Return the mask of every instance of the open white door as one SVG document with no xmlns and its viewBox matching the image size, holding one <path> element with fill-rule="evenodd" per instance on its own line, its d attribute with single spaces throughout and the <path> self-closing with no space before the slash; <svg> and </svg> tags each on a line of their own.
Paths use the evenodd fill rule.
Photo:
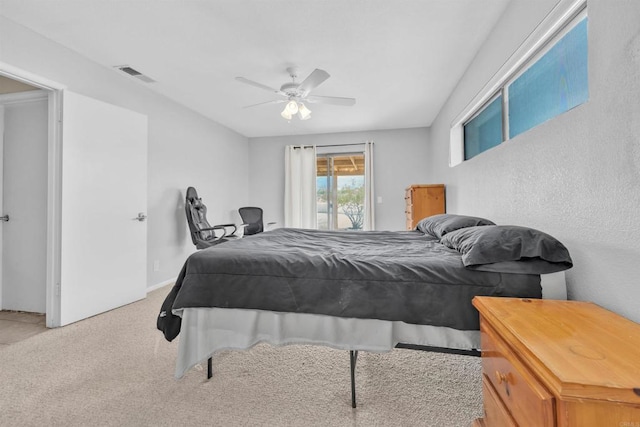
<svg viewBox="0 0 640 427">
<path fill-rule="evenodd" d="M 2 254 L 0 258 L 3 267 L 0 276 L 2 284 L 2 309 L 42 313 L 46 312 L 47 176 L 47 134 L 48 120 L 47 95 L 42 91 L 32 91 L 18 94 L 0 95 L 0 114 L 4 110 L 3 140 L 0 167 L 2 177 L 0 184 L 1 213 L 0 224 Z"/>
<path fill-rule="evenodd" d="M 0 311 L 3 307 L 3 302 L 2 295 L 3 291 L 2 284 L 2 276 L 4 272 L 3 267 L 3 246 L 2 244 L 4 236 L 2 223 L 9 217 L 5 217 L 4 210 L 2 193 L 0 195 L 0 216 L 5 218 L 0 218 Z M 4 183 L 4 169 L 3 165 L 4 161 L 4 106 L 0 104 L 0 193 L 3 191 Z"/>
<path fill-rule="evenodd" d="M 147 116 L 71 92 L 63 91 L 61 214 L 60 296 L 60 326 L 65 325 L 141 299 L 146 296 L 146 255 L 147 163 Z"/>
</svg>

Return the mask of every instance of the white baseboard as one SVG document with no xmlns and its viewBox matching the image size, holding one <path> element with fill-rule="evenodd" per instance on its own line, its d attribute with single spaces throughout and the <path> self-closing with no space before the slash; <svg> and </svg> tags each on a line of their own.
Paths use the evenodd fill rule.
<svg viewBox="0 0 640 427">
<path fill-rule="evenodd" d="M 147 293 L 148 293 L 166 286 L 175 283 L 175 279 L 172 279 L 147 287 Z"/>
</svg>

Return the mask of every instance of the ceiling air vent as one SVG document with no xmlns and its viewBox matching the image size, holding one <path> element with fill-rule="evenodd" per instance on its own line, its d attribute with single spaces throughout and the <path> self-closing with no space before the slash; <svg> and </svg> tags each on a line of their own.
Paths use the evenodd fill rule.
<svg viewBox="0 0 640 427">
<path fill-rule="evenodd" d="M 154 80 L 131 67 L 127 65 L 123 65 L 121 66 L 117 66 L 115 67 L 131 76 L 143 81 L 147 83 L 152 83 L 156 81 Z"/>
</svg>

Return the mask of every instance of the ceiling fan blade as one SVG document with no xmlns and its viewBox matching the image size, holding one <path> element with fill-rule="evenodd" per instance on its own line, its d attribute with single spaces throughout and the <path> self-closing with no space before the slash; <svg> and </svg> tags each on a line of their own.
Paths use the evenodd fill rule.
<svg viewBox="0 0 640 427">
<path fill-rule="evenodd" d="M 311 103 L 319 103 L 336 105 L 347 106 L 353 106 L 357 100 L 354 98 L 339 97 L 319 96 L 309 96 L 305 99 Z"/>
<path fill-rule="evenodd" d="M 241 108 L 248 108 L 263 105 L 269 104 L 273 104 L 282 103 L 288 101 L 283 99 L 284 100 L 273 100 L 259 103 L 245 106 Z"/>
<path fill-rule="evenodd" d="M 300 85 L 297 90 L 306 94 L 313 89 L 318 86 L 331 76 L 325 71 L 320 69 L 315 69 Z"/>
<path fill-rule="evenodd" d="M 243 77 L 236 77 L 235 79 L 240 82 L 259 88 L 272 92 L 283 95 L 286 95 L 278 89 L 272 88 L 268 86 L 262 84 L 245 78 Z"/>
</svg>

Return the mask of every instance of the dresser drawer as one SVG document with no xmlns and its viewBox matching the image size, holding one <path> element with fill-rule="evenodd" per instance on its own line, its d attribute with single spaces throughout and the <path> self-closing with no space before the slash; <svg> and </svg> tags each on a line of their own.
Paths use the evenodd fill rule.
<svg viewBox="0 0 640 427">
<path fill-rule="evenodd" d="M 483 375 L 483 388 L 484 416 L 483 425 L 494 427 L 517 427 L 517 425 L 500 399 L 497 394 L 486 375 Z"/>
<path fill-rule="evenodd" d="M 485 321 L 481 319 L 482 364 L 484 377 L 496 393 L 506 409 L 513 417 L 517 424 L 523 426 L 555 426 L 555 417 L 554 398 L 535 378 L 525 366 L 520 362 L 518 358 L 488 325 Z"/>
</svg>

